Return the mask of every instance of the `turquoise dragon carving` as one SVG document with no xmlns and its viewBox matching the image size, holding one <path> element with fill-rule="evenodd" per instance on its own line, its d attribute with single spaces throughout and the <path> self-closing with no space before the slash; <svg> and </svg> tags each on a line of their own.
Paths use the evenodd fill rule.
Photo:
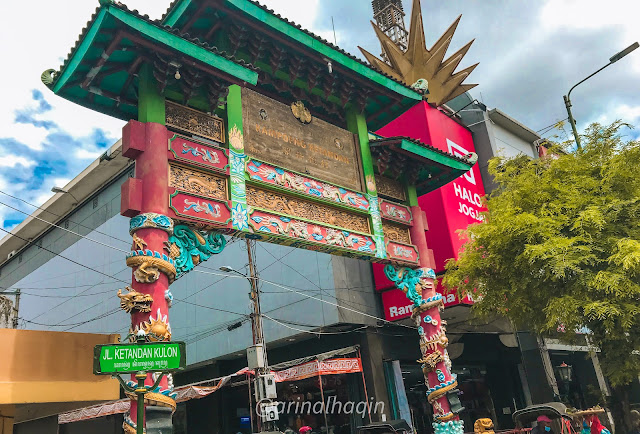
<svg viewBox="0 0 640 434">
<path fill-rule="evenodd" d="M 408 299 L 414 303 L 414 307 L 418 307 L 427 302 L 422 297 L 422 284 L 421 279 L 426 278 L 430 278 L 435 279 L 435 274 L 432 269 L 424 268 L 414 269 L 404 268 L 396 269 L 392 264 L 387 264 L 384 269 L 384 272 L 387 278 L 395 283 L 396 287 L 402 290 L 406 295 Z"/>
<path fill-rule="evenodd" d="M 226 238 L 220 233 L 213 231 L 208 232 L 206 231 L 195 230 L 185 225 L 175 225 L 173 234 L 169 238 L 167 245 L 170 255 L 175 258 L 175 265 L 177 273 L 176 278 L 178 278 L 195 268 L 196 265 L 209 259 L 212 255 L 222 252 L 226 244 Z"/>
</svg>

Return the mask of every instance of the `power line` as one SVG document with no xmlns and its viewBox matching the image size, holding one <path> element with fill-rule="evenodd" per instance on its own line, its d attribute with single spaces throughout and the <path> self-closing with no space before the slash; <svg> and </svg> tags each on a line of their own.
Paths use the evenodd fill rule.
<svg viewBox="0 0 640 434">
<path fill-rule="evenodd" d="M 304 275 L 294 268 L 279 259 L 264 247 L 260 246 L 266 252 L 279 262 L 293 271 L 302 277 L 310 283 L 319 289 L 322 294 L 341 302 L 346 303 L 352 306 L 357 305 L 369 308 L 376 308 L 367 303 L 361 303 L 356 301 L 348 300 L 343 299 L 329 293 L 330 289 L 324 289 Z M 334 290 L 337 288 L 333 288 Z"/>
<path fill-rule="evenodd" d="M 66 324 L 47 324 L 34 321 L 30 320 L 20 317 L 21 320 L 27 323 L 43 326 L 50 327 L 63 327 L 74 326 L 74 327 L 98 320 L 111 315 L 119 311 L 119 308 L 101 315 L 92 319 L 76 323 Z"/>
<path fill-rule="evenodd" d="M 544 130 L 554 127 L 559 123 L 564 121 L 568 119 L 568 117 L 565 117 L 565 118 L 558 120 L 555 122 L 547 126 L 536 131 L 538 133 Z"/>
<path fill-rule="evenodd" d="M 39 246 L 37 247 L 46 251 L 69 261 L 75 264 L 110 278 L 127 284 L 130 283 L 114 277 L 100 271 L 92 268 L 76 261 L 53 251 L 45 247 Z M 0 228 L 0 230 L 10 235 L 20 239 L 28 243 L 32 242 L 3 228 Z"/>
<path fill-rule="evenodd" d="M 272 318 L 262 313 L 262 316 L 286 328 L 305 333 L 316 335 L 338 335 L 351 333 L 358 332 L 363 329 L 365 329 L 369 326 L 362 326 L 355 329 L 351 330 L 332 332 L 325 332 L 306 330 L 296 328 L 291 326 L 284 323 L 279 320 Z"/>
<path fill-rule="evenodd" d="M 338 305 L 338 304 L 327 301 L 295 290 L 283 285 L 261 278 L 260 280 L 265 283 L 284 289 L 290 292 L 296 293 L 310 299 L 312 299 L 349 311 L 380 321 L 398 326 L 414 329 L 415 328 L 406 325 L 389 321 L 348 307 Z M 209 272 L 200 270 L 194 269 L 193 271 L 206 274 L 217 275 L 223 275 L 219 273 Z M 237 276 L 229 275 L 229 277 L 234 278 L 245 278 L 249 279 L 251 277 L 243 276 Z"/>
<path fill-rule="evenodd" d="M 20 201 L 28 205 L 40 210 L 48 213 L 54 216 L 59 218 L 63 218 L 64 216 L 54 213 L 47 209 L 36 205 L 25 200 L 0 190 L 0 194 L 3 194 L 7 196 Z M 130 246 L 131 242 L 127 240 L 123 240 L 106 233 L 98 231 L 98 230 L 74 221 L 68 220 L 69 222 L 77 225 L 84 228 L 109 237 L 127 244 Z"/>
<path fill-rule="evenodd" d="M 368 317 L 381 321 L 400 326 L 411 328 L 413 328 L 402 324 L 396 324 L 369 314 L 344 306 L 340 306 L 337 304 L 308 295 L 282 285 L 261 278 L 261 281 L 284 289 L 290 292 L 296 293 L 310 299 L 314 299 L 327 304 L 350 311 Z M 44 247 L 38 246 L 40 248 L 53 254 L 90 270 L 98 273 L 115 280 L 128 284 L 129 282 L 119 279 L 80 263 L 58 253 L 52 251 Z M 97 241 L 69 230 L 64 229 L 78 236 L 111 248 L 121 251 L 124 251 L 117 248 Z M 2 228 L 0 228 L 3 232 L 18 238 L 28 243 L 32 243 L 30 241 L 24 238 Z M 217 273 L 207 272 L 199 270 L 194 270 L 194 271 L 203 273 L 221 276 L 224 278 L 233 277 L 242 277 L 240 276 L 224 275 Z M 59 226 L 41 219 L 44 222 L 52 226 L 60 228 Z M 212 284 L 191 295 L 190 297 L 213 285 L 213 282 Z M 338 297 L 332 297 L 339 301 L 344 301 L 337 298 Z M 242 315 L 235 312 L 230 312 L 237 315 Z M 279 259 L 274 256 L 277 261 L 281 261 Z M 243 277 L 249 279 L 248 275 Z M 87 322 L 83 322 L 79 324 L 84 324 Z M 0 193 L 7 194 L 1 191 L 0 191 Z M 73 318 L 71 317 L 66 319 Z M 181 300 L 185 302 L 187 301 Z M 31 321 L 30 322 L 35 323 Z"/>
<path fill-rule="evenodd" d="M 35 219 L 62 230 L 82 238 L 93 242 L 125 253 L 129 253 L 129 251 L 121 249 L 93 239 L 70 230 L 38 217 L 30 214 L 26 212 L 7 204 L 0 201 L 0 205 L 3 205 L 9 208 L 31 217 Z"/>
</svg>

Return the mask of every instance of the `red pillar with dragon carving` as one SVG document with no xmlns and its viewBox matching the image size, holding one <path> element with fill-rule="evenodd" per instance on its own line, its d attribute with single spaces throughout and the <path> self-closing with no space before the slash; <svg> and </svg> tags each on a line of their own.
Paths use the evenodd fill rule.
<svg viewBox="0 0 640 434">
<path fill-rule="evenodd" d="M 446 348 L 448 344 L 445 327 L 446 323 L 441 319 L 440 312 L 445 309 L 443 296 L 435 291 L 435 276 L 432 252 L 428 248 L 425 234 L 426 226 L 426 216 L 419 206 L 412 206 L 411 210 L 414 217 L 413 225 L 410 229 L 410 236 L 420 255 L 419 269 L 398 268 L 388 264 L 385 268 L 385 273 L 406 295 L 414 304 L 411 318 L 417 326 L 420 342 L 422 368 L 427 388 L 427 399 L 432 406 L 435 420 L 433 426 L 436 434 L 462 434 L 464 430 L 463 421 L 459 420 L 457 412 L 461 410 L 457 396 L 457 378 L 451 371 L 451 363 Z"/>
<path fill-rule="evenodd" d="M 132 284 L 128 294 L 119 294 L 124 309 L 131 313 L 130 339 L 134 340 L 143 335 L 147 341 L 171 341 L 171 328 L 169 324 L 169 310 L 172 298 L 169 287 L 176 276 L 175 261 L 169 253 L 169 238 L 173 233 L 174 222 L 167 215 L 169 208 L 169 163 L 166 126 L 158 122 L 140 122 L 131 120 L 123 129 L 122 147 L 124 156 L 135 160 L 135 177 L 129 179 L 122 185 L 121 214 L 130 218 L 130 233 L 133 239 L 132 249 L 126 258 L 127 265 L 132 268 Z M 158 388 L 145 395 L 145 405 L 169 407 L 176 410 L 171 375 L 161 380 Z M 127 394 L 132 399 L 130 412 L 123 425 L 125 432 L 134 433 L 137 425 L 137 404 L 135 394 Z M 161 108 L 156 100 L 157 121 L 164 121 L 164 99 Z M 154 378 L 150 373 L 144 383 L 148 386 L 154 385 Z"/>
</svg>

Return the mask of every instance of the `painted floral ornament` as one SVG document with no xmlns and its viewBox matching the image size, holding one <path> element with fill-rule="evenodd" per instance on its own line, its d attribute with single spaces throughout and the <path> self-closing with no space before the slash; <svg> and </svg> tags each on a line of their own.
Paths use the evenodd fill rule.
<svg viewBox="0 0 640 434">
<path fill-rule="evenodd" d="M 247 224 L 248 216 L 248 211 L 241 204 L 237 204 L 232 210 L 232 218 L 234 227 L 239 230 L 243 230 L 248 228 L 248 222 Z"/>
<path fill-rule="evenodd" d="M 243 138 L 243 134 L 235 124 L 229 131 L 229 142 L 231 146 L 235 149 L 236 149 L 240 150 L 244 148 Z"/>
</svg>

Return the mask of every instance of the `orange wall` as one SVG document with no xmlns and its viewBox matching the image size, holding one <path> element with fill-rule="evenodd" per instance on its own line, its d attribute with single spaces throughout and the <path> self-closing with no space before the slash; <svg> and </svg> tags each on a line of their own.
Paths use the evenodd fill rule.
<svg viewBox="0 0 640 434">
<path fill-rule="evenodd" d="M 93 376 L 93 347 L 97 344 L 116 343 L 118 335 L 105 335 L 8 329 L 0 329 L 0 404 L 37 403 L 79 401 L 92 401 L 113 400 L 119 398 L 119 383 L 108 376 Z"/>
</svg>

